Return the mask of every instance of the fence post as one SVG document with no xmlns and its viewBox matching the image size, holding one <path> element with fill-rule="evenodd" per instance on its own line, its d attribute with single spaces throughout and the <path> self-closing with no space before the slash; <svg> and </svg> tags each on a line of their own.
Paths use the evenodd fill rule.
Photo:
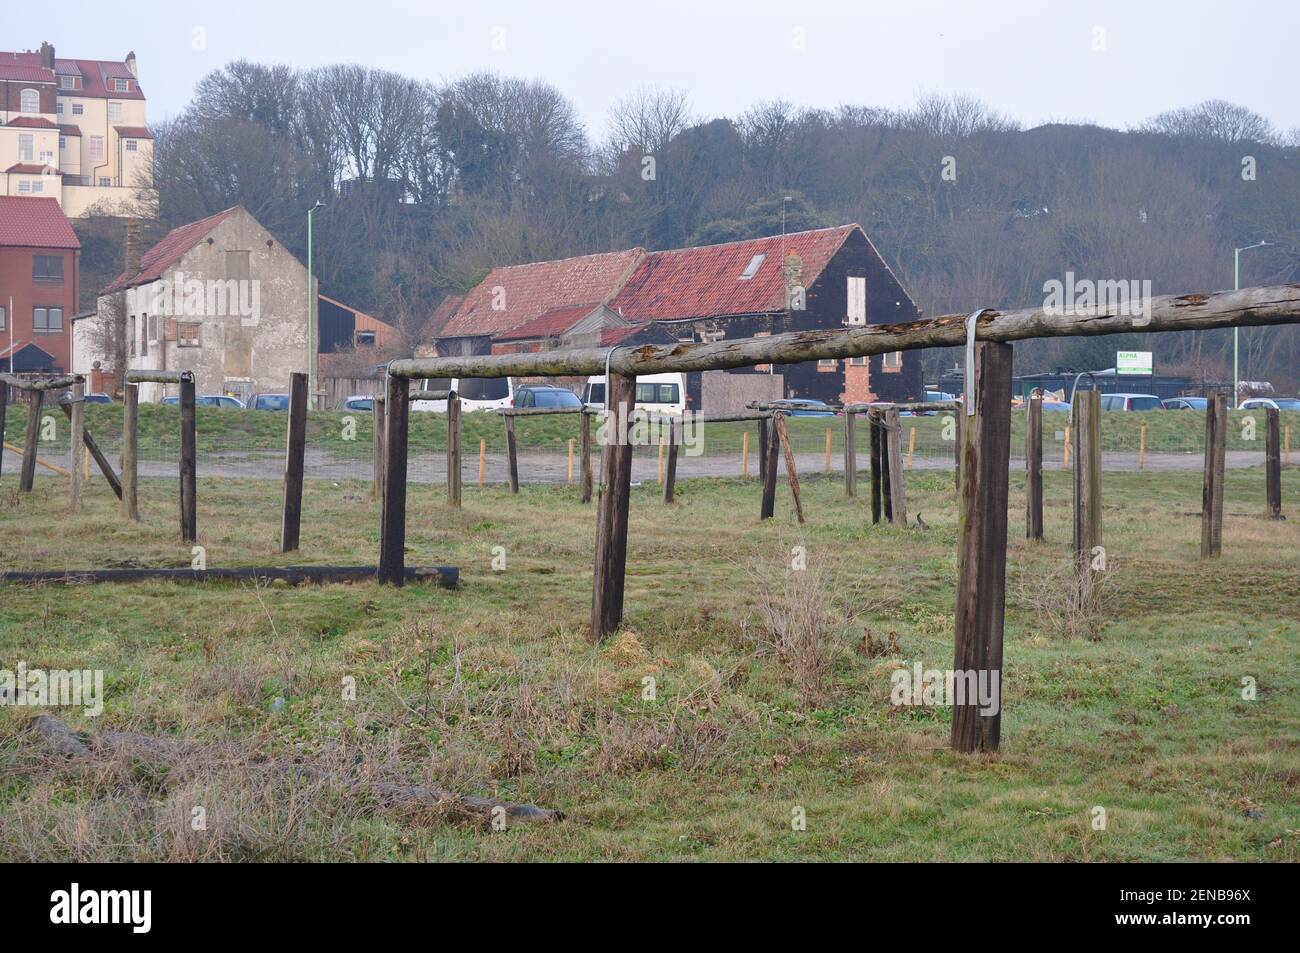
<svg viewBox="0 0 1300 953">
<path fill-rule="evenodd" d="M 69 498 L 70 510 L 75 513 L 80 511 L 83 479 L 83 469 L 81 463 L 84 441 L 84 405 L 85 385 L 82 377 L 77 377 L 71 389 L 70 424 L 70 471 Z"/>
<path fill-rule="evenodd" d="M 898 409 L 891 407 L 885 413 L 886 431 L 886 440 L 889 481 L 890 521 L 896 525 L 906 526 L 907 522 L 904 475 L 901 450 L 901 425 Z"/>
<path fill-rule="evenodd" d="M 964 422 L 958 549 L 959 577 L 956 597 L 954 671 L 964 689 L 952 711 L 951 746 L 959 752 L 996 751 L 1000 743 L 1007 531 L 1008 482 L 1011 408 L 1012 346 L 1003 343 L 981 342 L 975 346 L 974 414 Z M 996 687 L 997 710 L 983 715 L 976 691 L 982 676 L 989 687 Z"/>
<path fill-rule="evenodd" d="M 567 462 L 566 483 L 570 485 L 573 483 L 574 470 L 575 438 L 568 438 L 567 445 Z"/>
<path fill-rule="evenodd" d="M 377 395 L 372 399 L 373 417 L 373 433 L 372 437 L 373 471 L 371 498 L 379 500 L 382 507 L 384 481 L 386 418 L 386 398 Z"/>
<path fill-rule="evenodd" d="M 1201 558 L 1212 558 L 1221 555 L 1223 503 L 1223 485 L 1225 461 L 1227 416 L 1225 395 L 1213 394 L 1207 404 L 1205 448 L 1203 479 Z"/>
<path fill-rule="evenodd" d="M 825 447 L 824 470 L 824 474 L 828 476 L 831 472 L 832 433 L 831 429 L 827 427 L 825 435 Z"/>
<path fill-rule="evenodd" d="M 882 449 L 880 436 L 879 415 L 877 411 L 868 411 L 871 490 L 871 501 L 872 523 L 877 525 L 881 520 L 884 491 L 883 484 Z"/>
<path fill-rule="evenodd" d="M 1044 539 L 1043 514 L 1042 465 L 1042 394 L 1031 394 L 1027 404 L 1025 448 L 1027 475 L 1026 490 L 1026 537 L 1031 540 L 1040 540 Z"/>
<path fill-rule="evenodd" d="M 27 493 L 33 490 L 34 477 L 37 455 L 37 442 L 39 437 L 40 415 L 44 392 L 40 390 L 29 390 L 29 411 L 20 474 L 20 492 Z"/>
<path fill-rule="evenodd" d="M 759 445 L 758 449 L 759 465 L 759 475 L 760 481 L 766 481 L 769 455 L 768 449 L 771 442 L 771 433 L 768 419 L 760 419 L 758 425 Z"/>
<path fill-rule="evenodd" d="M 456 509 L 462 506 L 462 429 L 461 402 L 459 397 L 454 391 L 449 394 L 447 402 L 447 488 L 448 504 Z"/>
<path fill-rule="evenodd" d="M 580 449 L 581 453 L 580 466 L 580 502 L 589 503 L 592 497 L 593 479 L 591 460 L 591 424 L 592 414 L 584 409 L 580 415 L 581 422 Z"/>
<path fill-rule="evenodd" d="M 1266 494 L 1268 519 L 1282 519 L 1281 506 L 1281 479 L 1280 413 L 1277 409 L 1269 408 L 1266 412 Z"/>
<path fill-rule="evenodd" d="M 517 454 L 513 415 L 506 413 L 504 417 L 510 488 L 512 494 L 517 494 L 519 490 Z"/>
<path fill-rule="evenodd" d="M 913 460 L 916 432 L 916 427 L 912 425 L 909 429 L 909 441 L 907 455 L 907 459 L 906 470 L 913 470 Z"/>
<path fill-rule="evenodd" d="M 305 373 L 293 372 L 291 376 L 287 427 L 286 458 L 280 552 L 285 553 L 295 551 L 299 548 L 304 468 L 306 419 L 307 413 L 307 377 Z"/>
<path fill-rule="evenodd" d="M 180 517 L 182 542 L 195 542 L 197 537 L 195 388 L 195 378 L 193 372 L 181 372 L 179 385 L 180 427 Z"/>
<path fill-rule="evenodd" d="M 747 429 L 742 432 L 741 467 L 741 474 L 743 478 L 747 478 L 749 470 L 749 432 Z"/>
<path fill-rule="evenodd" d="M 844 475 L 845 496 L 850 498 L 856 495 L 856 456 L 855 433 L 855 414 L 846 408 L 844 416 Z"/>
<path fill-rule="evenodd" d="M 964 416 L 964 407 L 954 412 L 954 487 L 959 493 L 962 473 L 962 459 Z"/>
<path fill-rule="evenodd" d="M 789 441 L 787 429 L 783 415 L 777 413 L 773 418 L 775 436 L 779 441 L 785 462 L 798 523 L 802 525 L 805 521 L 802 509 L 800 494 L 800 488 L 794 454 Z"/>
<path fill-rule="evenodd" d="M 405 580 L 405 544 L 409 381 L 405 378 L 389 376 L 387 386 L 384 480 L 384 491 L 381 517 L 380 548 L 377 581 L 401 587 Z"/>
<path fill-rule="evenodd" d="M 667 454 L 667 465 L 666 478 L 664 482 L 664 502 L 669 505 L 674 501 L 675 485 L 679 448 L 682 438 L 680 432 L 684 422 L 679 420 L 669 423 Z"/>
<path fill-rule="evenodd" d="M 0 473 L 2 473 L 5 437 L 6 435 L 6 423 L 8 403 L 9 384 L 0 380 Z"/>
<path fill-rule="evenodd" d="M 1101 489 L 1101 426 L 1100 393 L 1095 390 L 1076 392 L 1072 405 L 1073 427 L 1076 441 L 1075 450 L 1076 457 L 1072 479 L 1073 495 L 1073 525 L 1072 540 L 1079 610 L 1090 611 L 1094 602 L 1093 549 L 1102 545 Z"/>
<path fill-rule="evenodd" d="M 774 516 L 777 472 L 778 439 L 770 418 L 760 421 L 761 432 L 760 437 L 762 490 L 760 512 L 760 520 L 765 520 Z"/>
<path fill-rule="evenodd" d="M 599 643 L 621 625 L 623 611 L 632 447 L 629 436 L 635 391 L 635 377 L 612 372 L 607 375 L 605 438 L 602 450 L 601 492 L 599 497 L 595 549 L 591 627 L 591 639 Z"/>
<path fill-rule="evenodd" d="M 140 520 L 138 505 L 138 384 L 124 383 L 124 396 L 122 460 L 122 513 L 124 518 L 136 521 Z"/>
<path fill-rule="evenodd" d="M 1146 450 L 1146 439 L 1147 425 L 1143 422 L 1140 426 L 1139 439 L 1138 470 L 1144 470 Z"/>
<path fill-rule="evenodd" d="M 485 438 L 480 438 L 478 477 L 478 486 L 483 487 L 485 483 L 486 447 L 486 442 Z"/>
</svg>

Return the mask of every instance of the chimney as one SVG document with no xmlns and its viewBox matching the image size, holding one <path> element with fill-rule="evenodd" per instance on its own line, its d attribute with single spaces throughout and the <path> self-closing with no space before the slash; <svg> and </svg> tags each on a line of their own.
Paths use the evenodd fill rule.
<svg viewBox="0 0 1300 953">
<path fill-rule="evenodd" d="M 55 48 L 47 41 L 43 41 L 39 51 L 41 67 L 52 70 L 54 68 L 55 54 Z"/>
<path fill-rule="evenodd" d="M 136 218 L 128 218 L 126 222 L 125 255 L 125 270 L 128 277 L 132 277 L 140 271 L 139 222 Z"/>
<path fill-rule="evenodd" d="M 133 76 L 138 80 L 136 55 L 132 51 L 127 54 L 124 63 Z"/>
</svg>

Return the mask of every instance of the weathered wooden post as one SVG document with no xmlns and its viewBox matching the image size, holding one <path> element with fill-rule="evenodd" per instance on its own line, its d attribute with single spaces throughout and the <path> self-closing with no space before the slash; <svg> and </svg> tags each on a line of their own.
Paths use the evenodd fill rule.
<svg viewBox="0 0 1300 953">
<path fill-rule="evenodd" d="M 826 476 L 830 476 L 831 470 L 832 438 L 832 430 L 827 428 L 825 434 L 824 472 Z"/>
<path fill-rule="evenodd" d="M 671 504 L 674 500 L 676 473 L 680 446 L 683 438 L 682 433 L 683 421 L 679 419 L 669 423 L 667 450 L 667 464 L 666 477 L 664 483 L 664 503 Z"/>
<path fill-rule="evenodd" d="M 485 438 L 480 438 L 478 473 L 478 486 L 483 487 L 485 483 L 486 447 L 486 442 Z"/>
<path fill-rule="evenodd" d="M 854 497 L 856 493 L 856 478 L 857 474 L 856 459 L 855 428 L 855 415 L 852 410 L 846 407 L 844 413 L 844 484 L 846 497 Z"/>
<path fill-rule="evenodd" d="M 749 470 L 749 431 L 746 429 L 742 434 L 741 465 L 741 476 L 747 479 Z"/>
<path fill-rule="evenodd" d="M 601 490 L 598 502 L 594 565 L 591 638 L 598 643 L 615 631 L 621 623 L 623 611 L 632 448 L 629 430 L 634 406 L 635 377 L 610 371 L 607 376 L 606 401 L 607 414 L 603 426 Z"/>
<path fill-rule="evenodd" d="M 1267 516 L 1271 519 L 1282 519 L 1281 506 L 1281 462 L 1280 411 L 1270 407 L 1266 412 L 1266 488 Z"/>
<path fill-rule="evenodd" d="M 124 401 L 122 459 L 122 513 L 124 518 L 135 521 L 140 521 L 138 503 L 138 385 L 124 382 L 123 393 Z"/>
<path fill-rule="evenodd" d="M 885 412 L 885 418 L 889 499 L 889 520 L 896 525 L 906 526 L 907 518 L 904 475 L 901 450 L 901 425 L 898 409 L 891 407 Z"/>
<path fill-rule="evenodd" d="M 779 442 L 785 462 L 798 523 L 802 525 L 805 521 L 802 509 L 799 484 L 794 454 L 790 444 L 783 414 L 777 413 L 772 418 L 776 437 Z"/>
<path fill-rule="evenodd" d="M 1100 394 L 1097 390 L 1076 391 L 1072 405 L 1072 414 L 1076 457 L 1072 479 L 1073 495 L 1073 524 L 1072 541 L 1079 609 L 1088 613 L 1094 606 L 1094 560 L 1098 555 L 1095 550 L 1102 545 L 1101 480 L 1101 425 Z"/>
<path fill-rule="evenodd" d="M 951 746 L 959 752 L 996 751 L 1000 742 L 1005 594 L 1012 347 L 1004 343 L 978 342 L 974 350 L 974 386 L 975 414 L 964 421 L 961 490 L 959 501 L 959 575 L 955 610 L 954 705 L 952 713 Z M 979 687 L 992 690 L 981 705 Z"/>
<path fill-rule="evenodd" d="M 70 407 L 70 468 L 69 503 L 71 511 L 75 513 L 80 510 L 83 478 L 83 469 L 80 463 L 84 442 L 84 404 L 85 388 L 84 379 L 78 376 L 72 385 Z"/>
<path fill-rule="evenodd" d="M 386 421 L 386 398 L 377 394 L 372 400 L 373 416 L 372 452 L 373 458 L 373 470 L 371 498 L 379 500 L 382 506 L 384 480 Z"/>
<path fill-rule="evenodd" d="M 405 580 L 405 541 L 409 395 L 409 382 L 406 378 L 389 375 L 387 383 L 387 392 L 384 479 L 384 491 L 381 516 L 380 549 L 377 579 L 381 582 L 401 587 Z"/>
<path fill-rule="evenodd" d="M 1225 462 L 1227 416 L 1225 395 L 1213 394 L 1208 401 L 1206 411 L 1205 452 L 1203 476 L 1201 558 L 1215 558 L 1221 554 L 1223 503 L 1223 489 Z"/>
<path fill-rule="evenodd" d="M 956 411 L 953 416 L 954 422 L 954 488 L 959 492 L 962 473 L 962 467 L 961 463 L 962 457 L 964 417 L 964 408 Z"/>
<path fill-rule="evenodd" d="M 504 416 L 504 420 L 507 450 L 509 478 L 511 493 L 516 495 L 519 491 L 517 452 L 513 415 L 507 412 Z"/>
<path fill-rule="evenodd" d="M 196 466 L 195 378 L 193 372 L 185 371 L 179 375 L 180 437 L 180 522 L 182 542 L 192 542 L 197 541 Z"/>
<path fill-rule="evenodd" d="M 765 520 L 774 516 L 777 475 L 778 440 L 770 417 L 760 421 L 760 437 L 762 490 L 760 512 L 760 520 Z"/>
<path fill-rule="evenodd" d="M 44 394 L 44 390 L 34 389 L 28 391 L 29 401 L 29 409 L 20 474 L 20 493 L 30 493 L 33 489 L 40 425 L 40 415 Z"/>
<path fill-rule="evenodd" d="M 305 373 L 296 372 L 291 374 L 286 443 L 286 464 L 285 469 L 280 552 L 285 553 L 299 549 L 304 467 L 307 407 L 307 377 Z"/>
<path fill-rule="evenodd" d="M 584 408 L 580 415 L 581 423 L 580 448 L 581 452 L 580 469 L 580 502 L 587 503 L 591 501 L 593 485 L 593 477 L 591 459 L 591 426 L 592 414 Z"/>
<path fill-rule="evenodd" d="M 883 478 L 883 462 L 879 413 L 875 411 L 868 411 L 871 490 L 871 501 L 872 523 L 879 524 L 881 520 L 884 495 Z"/>
<path fill-rule="evenodd" d="M 1031 540 L 1040 540 L 1044 539 L 1042 483 L 1042 397 L 1040 393 L 1032 393 L 1028 399 L 1025 438 L 1025 450 L 1027 475 L 1026 488 L 1026 537 Z"/>
<path fill-rule="evenodd" d="M 460 508 L 462 503 L 462 411 L 460 397 L 453 391 L 448 394 L 447 405 L 447 487 L 448 504 L 455 508 Z"/>
<path fill-rule="evenodd" d="M 89 429 L 85 428 L 83 423 L 83 441 L 85 454 L 83 474 L 88 480 L 90 473 L 90 460 L 94 460 L 115 495 L 121 501 L 123 494 L 121 483 L 107 458 L 102 452 Z M 71 421 L 72 413 L 72 406 L 70 401 L 66 401 L 59 404 L 66 417 Z"/>
</svg>

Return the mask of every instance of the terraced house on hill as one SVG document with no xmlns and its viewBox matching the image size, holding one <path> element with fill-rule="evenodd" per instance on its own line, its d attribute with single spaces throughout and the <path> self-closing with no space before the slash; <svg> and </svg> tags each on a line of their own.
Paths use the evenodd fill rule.
<svg viewBox="0 0 1300 953">
<path fill-rule="evenodd" d="M 439 317 L 445 319 L 435 346 L 439 354 L 499 353 L 567 346 L 713 341 L 819 328 L 907 322 L 919 318 L 919 310 L 858 224 L 730 243 L 654 252 L 638 249 L 496 268 L 462 298 L 444 302 Z M 821 399 L 830 402 L 921 399 L 920 355 L 909 352 L 730 371 L 733 389 L 746 386 L 737 378 L 757 374 L 781 378 L 751 393 Z M 694 409 L 715 410 L 698 374 L 688 376 L 688 389 Z"/>
<path fill-rule="evenodd" d="M 99 202 L 118 212 L 131 211 L 148 202 L 152 188 L 152 136 L 146 125 L 146 100 L 139 83 L 136 58 L 133 52 L 120 61 L 57 58 L 52 45 L 45 41 L 37 52 L 0 52 L 0 194 L 49 197 L 58 201 L 69 217 L 80 217 Z"/>
</svg>

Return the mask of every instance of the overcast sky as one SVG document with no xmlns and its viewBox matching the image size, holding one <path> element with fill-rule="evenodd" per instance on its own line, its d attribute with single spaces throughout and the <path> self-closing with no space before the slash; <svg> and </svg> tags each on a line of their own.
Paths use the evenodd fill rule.
<svg viewBox="0 0 1300 953">
<path fill-rule="evenodd" d="M 1227 99 L 1263 114 L 1282 130 L 1300 127 L 1300 99 L 1293 45 L 1300 32 L 1300 0 L 1258 0 L 1232 3 L 1215 0 L 968 0 L 964 2 L 809 0 L 605 0 L 601 2 L 456 2 L 401 0 L 282 2 L 275 0 L 131 0 L 119 5 L 64 0 L 53 4 L 7 4 L 0 49 L 34 49 L 48 39 L 62 56 L 109 60 L 135 50 L 152 121 L 179 113 L 201 75 L 235 58 L 309 66 L 351 61 L 433 81 L 479 70 L 547 80 L 573 100 L 594 136 L 602 133 L 609 104 L 640 84 L 686 88 L 698 116 L 736 115 L 758 100 L 781 98 L 805 106 L 908 105 L 920 92 L 971 92 L 1029 126 L 1051 120 L 1087 120 L 1122 128 L 1162 111 L 1210 98 Z"/>
</svg>

